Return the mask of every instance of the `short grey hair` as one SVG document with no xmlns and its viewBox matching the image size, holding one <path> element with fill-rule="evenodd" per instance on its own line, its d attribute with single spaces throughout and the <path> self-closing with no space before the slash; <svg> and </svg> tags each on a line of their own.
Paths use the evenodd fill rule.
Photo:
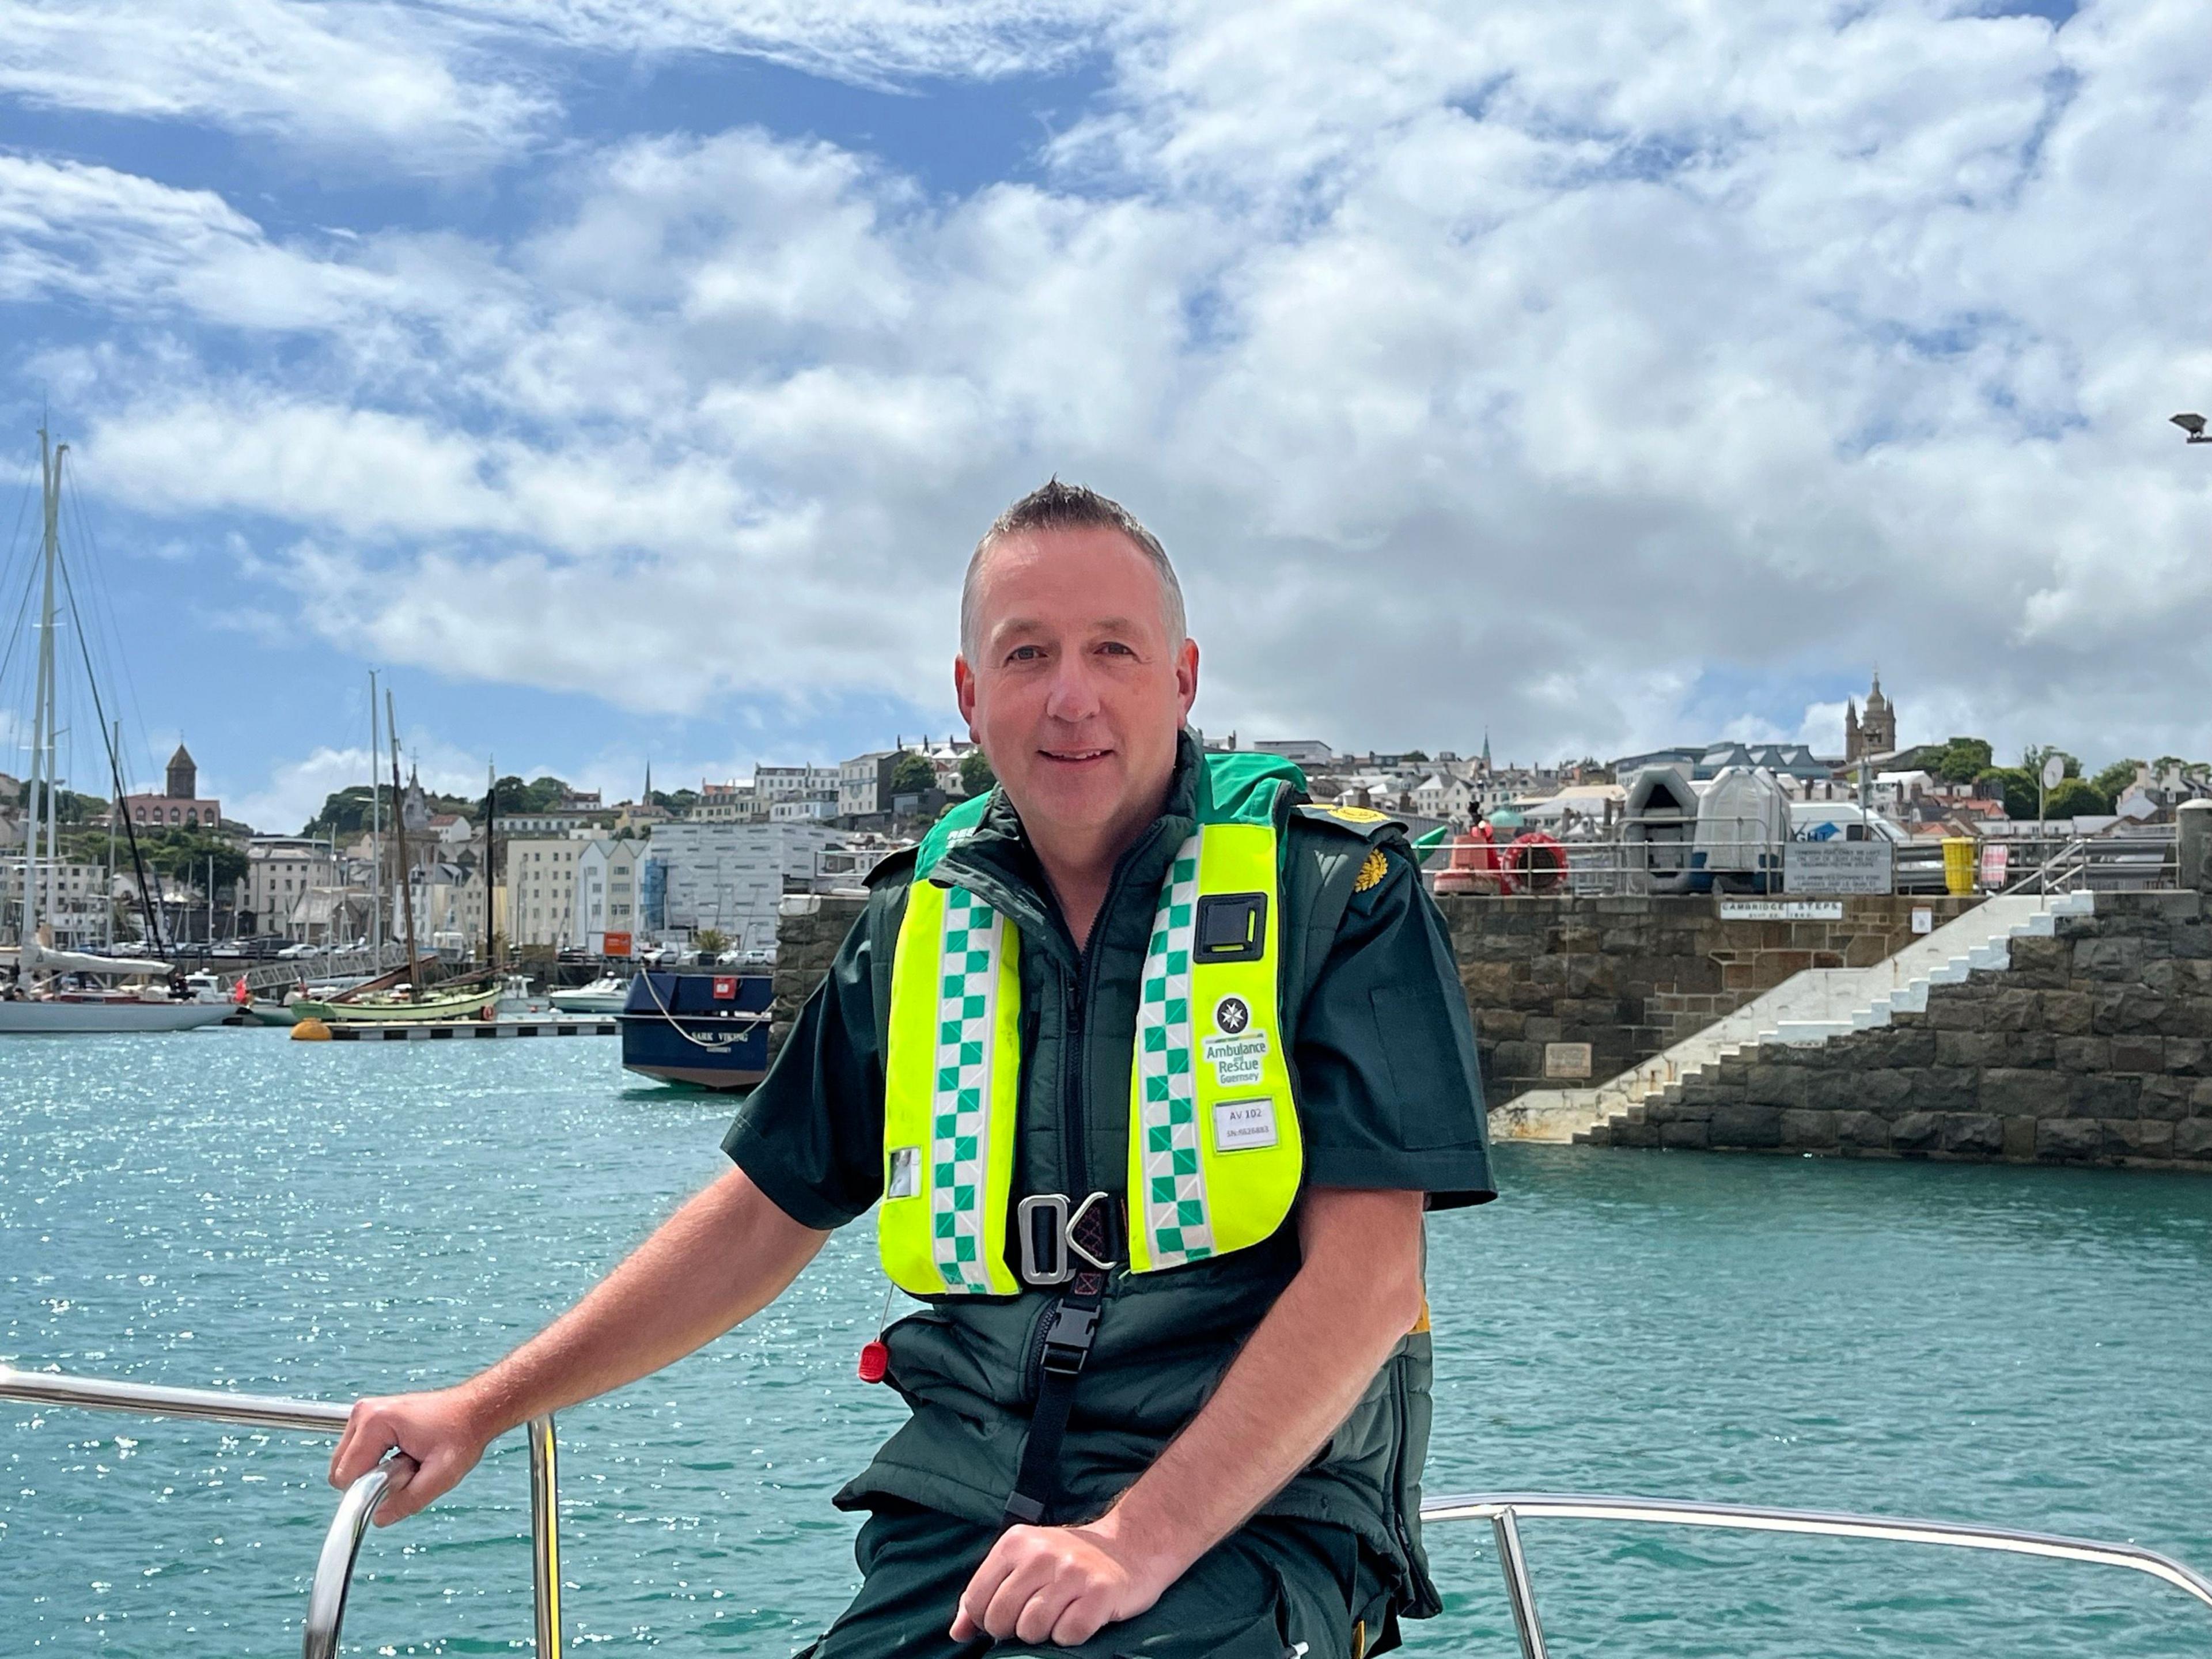
<svg viewBox="0 0 2212 1659">
<path fill-rule="evenodd" d="M 960 635 L 962 653 L 973 663 L 978 647 L 980 576 L 988 553 L 997 544 L 1016 534 L 1031 531 L 1093 527 L 1111 529 L 1123 535 L 1153 566 L 1161 585 L 1164 618 L 1171 647 L 1179 647 L 1187 636 L 1187 613 L 1179 580 L 1161 541 L 1121 504 L 1083 485 L 1065 483 L 1055 477 L 1006 507 L 980 539 L 967 566 L 961 596 Z"/>
</svg>

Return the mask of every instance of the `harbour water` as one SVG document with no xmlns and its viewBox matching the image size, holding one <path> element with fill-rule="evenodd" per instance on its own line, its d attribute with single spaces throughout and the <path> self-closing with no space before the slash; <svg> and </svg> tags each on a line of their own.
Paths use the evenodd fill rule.
<svg viewBox="0 0 2212 1659">
<path fill-rule="evenodd" d="M 1500 1203 L 1431 1224 L 1438 1405 L 1429 1491 L 1561 1488 L 1866 1510 L 2127 1537 L 2212 1568 L 2211 1331 L 2212 1182 L 2153 1175 L 1504 1148 Z M 552 1315 L 721 1162 L 716 1142 L 730 1103 L 625 1079 L 611 1042 L 302 1046 L 276 1031 L 213 1031 L 173 1038 L 20 1040 L 0 1054 L 0 1358 L 26 1367 L 332 1398 L 428 1384 L 497 1354 Z M 562 1419 L 565 1614 L 574 1647 L 781 1656 L 806 1639 L 850 1591 L 853 1522 L 827 1500 L 896 1420 L 898 1401 L 852 1374 L 883 1300 L 866 1224 L 841 1235 L 776 1309 L 700 1357 Z M 328 1439 L 0 1404 L 0 1654 L 210 1659 L 295 1654 L 307 1577 L 335 1497 L 323 1483 Z M 1534 1522 L 1524 1528 L 1554 1655 L 1819 1656 L 2010 1652 L 2157 1659 L 2212 1651 L 2212 1618 L 2174 1591 L 2132 1573 L 1909 1547 Z M 370 1538 L 347 1620 L 348 1650 L 398 1656 L 527 1652 L 530 1624 L 524 1449 L 516 1439 L 429 1514 Z M 1408 1631 L 1410 1651 L 1507 1656 L 1516 1651 L 1486 1530 L 1431 1529 L 1448 1615 Z"/>
</svg>

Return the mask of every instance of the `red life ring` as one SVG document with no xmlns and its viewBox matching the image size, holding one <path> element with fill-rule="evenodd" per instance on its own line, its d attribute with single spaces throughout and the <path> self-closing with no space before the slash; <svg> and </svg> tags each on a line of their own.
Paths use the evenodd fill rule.
<svg viewBox="0 0 2212 1659">
<path fill-rule="evenodd" d="M 1540 831 L 1528 831 L 1515 838 L 1504 851 L 1501 890 L 1508 893 L 1549 894 L 1559 890 L 1565 882 L 1568 861 L 1565 849 L 1558 841 Z"/>
</svg>

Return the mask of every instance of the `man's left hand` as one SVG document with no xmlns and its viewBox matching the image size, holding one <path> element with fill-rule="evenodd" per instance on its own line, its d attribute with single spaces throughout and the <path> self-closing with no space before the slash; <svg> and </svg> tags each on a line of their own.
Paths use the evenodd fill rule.
<svg viewBox="0 0 2212 1659">
<path fill-rule="evenodd" d="M 1176 1576 L 1173 1571 L 1143 1559 L 1115 1534 L 1110 1516 L 1099 1522 L 1072 1527 L 1015 1526 L 1002 1534 L 964 1589 L 949 1635 L 961 1642 L 984 1633 L 996 1638 L 1073 1647 L 1087 1640 L 1106 1625 L 1133 1617 L 1152 1607 Z"/>
</svg>

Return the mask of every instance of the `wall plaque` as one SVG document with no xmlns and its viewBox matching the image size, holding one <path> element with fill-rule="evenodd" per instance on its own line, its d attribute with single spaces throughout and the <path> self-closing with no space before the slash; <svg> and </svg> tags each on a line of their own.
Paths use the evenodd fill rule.
<svg viewBox="0 0 2212 1659">
<path fill-rule="evenodd" d="M 1544 1074 L 1547 1079 L 1586 1079 L 1592 1075 L 1592 1046 L 1589 1042 L 1547 1042 L 1544 1050 Z"/>
</svg>

